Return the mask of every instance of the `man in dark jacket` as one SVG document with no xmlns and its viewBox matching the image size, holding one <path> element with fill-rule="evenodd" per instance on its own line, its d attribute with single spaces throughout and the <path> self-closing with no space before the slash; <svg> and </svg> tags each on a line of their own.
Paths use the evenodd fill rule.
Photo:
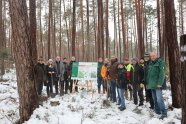
<svg viewBox="0 0 186 124">
<path fill-rule="evenodd" d="M 124 92 L 126 87 L 126 72 L 127 72 L 126 68 L 125 68 L 123 63 L 120 63 L 118 66 L 118 79 L 117 83 L 119 94 L 118 93 L 119 97 L 119 102 L 120 108 L 119 106 L 120 111 L 122 111 L 126 109 L 125 102 Z"/>
<path fill-rule="evenodd" d="M 113 103 L 116 102 L 116 82 L 118 78 L 118 71 L 117 73 L 118 69 L 118 59 L 114 56 L 112 56 L 111 59 L 111 64 L 109 68 L 109 73 L 111 85 L 111 92 L 112 96 L 111 94 L 111 99 Z"/>
<path fill-rule="evenodd" d="M 143 88 L 140 87 L 140 83 L 142 82 L 144 74 L 143 69 L 138 63 L 138 59 L 136 58 L 135 57 L 132 61 L 134 69 L 133 75 L 134 75 L 132 83 L 133 88 L 133 92 L 134 104 L 137 105 L 138 103 L 138 95 L 139 97 L 139 106 L 142 106 L 144 101 Z"/>
<path fill-rule="evenodd" d="M 68 74 L 68 67 L 67 58 L 65 58 L 67 57 L 63 58 L 63 67 L 64 65 L 63 69 L 64 67 L 63 79 L 61 83 L 61 88 L 60 93 L 62 96 L 65 92 L 66 95 L 69 87 Z M 64 87 L 65 87 L 65 88 L 64 89 Z M 65 91 L 64 92 L 64 90 L 65 90 Z"/>
<path fill-rule="evenodd" d="M 161 119 L 165 119 L 163 118 L 167 117 L 167 109 L 166 111 L 164 101 L 162 93 L 162 89 L 161 89 L 165 78 L 166 72 L 166 68 L 165 64 L 162 59 L 157 57 L 157 53 L 156 52 L 152 52 L 150 56 L 151 56 L 151 62 L 149 64 L 147 79 L 147 88 L 150 89 L 151 89 L 152 93 L 153 101 L 154 99 L 155 110 L 156 114 L 161 114 L 160 120 Z"/>
<path fill-rule="evenodd" d="M 99 95 L 101 90 L 101 84 L 103 87 L 103 80 L 101 75 L 101 71 L 103 64 L 103 60 L 101 56 L 98 60 L 98 65 L 97 72 L 97 76 L 98 90 Z M 105 91 L 104 89 L 103 91 Z"/>
<path fill-rule="evenodd" d="M 46 65 L 45 67 L 43 59 L 41 56 L 38 60 L 38 63 L 35 65 L 34 70 L 36 83 L 36 87 L 38 95 L 41 95 L 43 87 L 43 83 L 47 80 L 46 77 Z"/>
<path fill-rule="evenodd" d="M 58 85 L 61 74 L 61 68 L 62 64 L 61 59 L 58 55 L 56 58 L 56 61 L 54 63 L 54 67 L 56 71 L 57 75 L 55 79 L 54 78 L 54 82 L 56 94 L 58 94 Z"/>
<path fill-rule="evenodd" d="M 144 80 L 145 88 L 146 98 L 146 102 L 149 102 L 150 104 L 150 109 L 154 109 L 154 104 L 152 96 L 151 89 L 147 89 L 146 87 L 147 83 L 148 67 L 150 62 L 150 53 L 146 52 L 145 51 L 144 58 Z"/>
</svg>

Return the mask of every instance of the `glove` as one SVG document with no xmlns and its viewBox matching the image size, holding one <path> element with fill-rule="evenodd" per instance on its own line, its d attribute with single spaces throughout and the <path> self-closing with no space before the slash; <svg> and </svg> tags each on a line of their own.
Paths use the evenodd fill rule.
<svg viewBox="0 0 186 124">
<path fill-rule="evenodd" d="M 140 88 L 144 88 L 144 84 L 142 83 L 140 83 Z"/>
</svg>

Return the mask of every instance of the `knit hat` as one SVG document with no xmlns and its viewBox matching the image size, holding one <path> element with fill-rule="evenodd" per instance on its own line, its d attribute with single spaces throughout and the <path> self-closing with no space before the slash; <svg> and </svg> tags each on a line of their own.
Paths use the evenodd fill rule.
<svg viewBox="0 0 186 124">
<path fill-rule="evenodd" d="M 138 62 L 140 60 L 138 58 L 134 58 L 131 60 Z"/>
<path fill-rule="evenodd" d="M 145 52 L 144 56 L 147 57 L 151 56 L 150 55 L 150 53 L 149 52 Z"/>
<path fill-rule="evenodd" d="M 124 67 L 124 63 L 122 62 L 121 62 L 117 65 L 123 65 Z"/>
</svg>

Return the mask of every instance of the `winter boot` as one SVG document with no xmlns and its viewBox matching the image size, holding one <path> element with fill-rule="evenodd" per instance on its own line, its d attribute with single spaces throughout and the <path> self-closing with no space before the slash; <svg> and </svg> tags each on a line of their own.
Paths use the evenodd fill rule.
<svg viewBox="0 0 186 124">
<path fill-rule="evenodd" d="M 100 88 L 98 88 L 98 92 L 100 95 Z"/>
</svg>

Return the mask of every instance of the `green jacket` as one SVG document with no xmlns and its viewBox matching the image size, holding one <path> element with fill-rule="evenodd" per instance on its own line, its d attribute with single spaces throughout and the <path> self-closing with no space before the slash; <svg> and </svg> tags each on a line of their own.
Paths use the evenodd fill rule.
<svg viewBox="0 0 186 124">
<path fill-rule="evenodd" d="M 101 74 L 101 69 L 103 65 L 103 63 L 98 62 L 97 77 L 102 77 Z"/>
<path fill-rule="evenodd" d="M 149 63 L 147 77 L 147 88 L 150 89 L 155 89 L 157 88 L 157 84 L 158 85 L 162 86 L 163 83 L 165 78 L 166 72 L 166 68 L 165 64 L 161 58 L 159 58 L 154 61 L 152 61 Z"/>
</svg>

